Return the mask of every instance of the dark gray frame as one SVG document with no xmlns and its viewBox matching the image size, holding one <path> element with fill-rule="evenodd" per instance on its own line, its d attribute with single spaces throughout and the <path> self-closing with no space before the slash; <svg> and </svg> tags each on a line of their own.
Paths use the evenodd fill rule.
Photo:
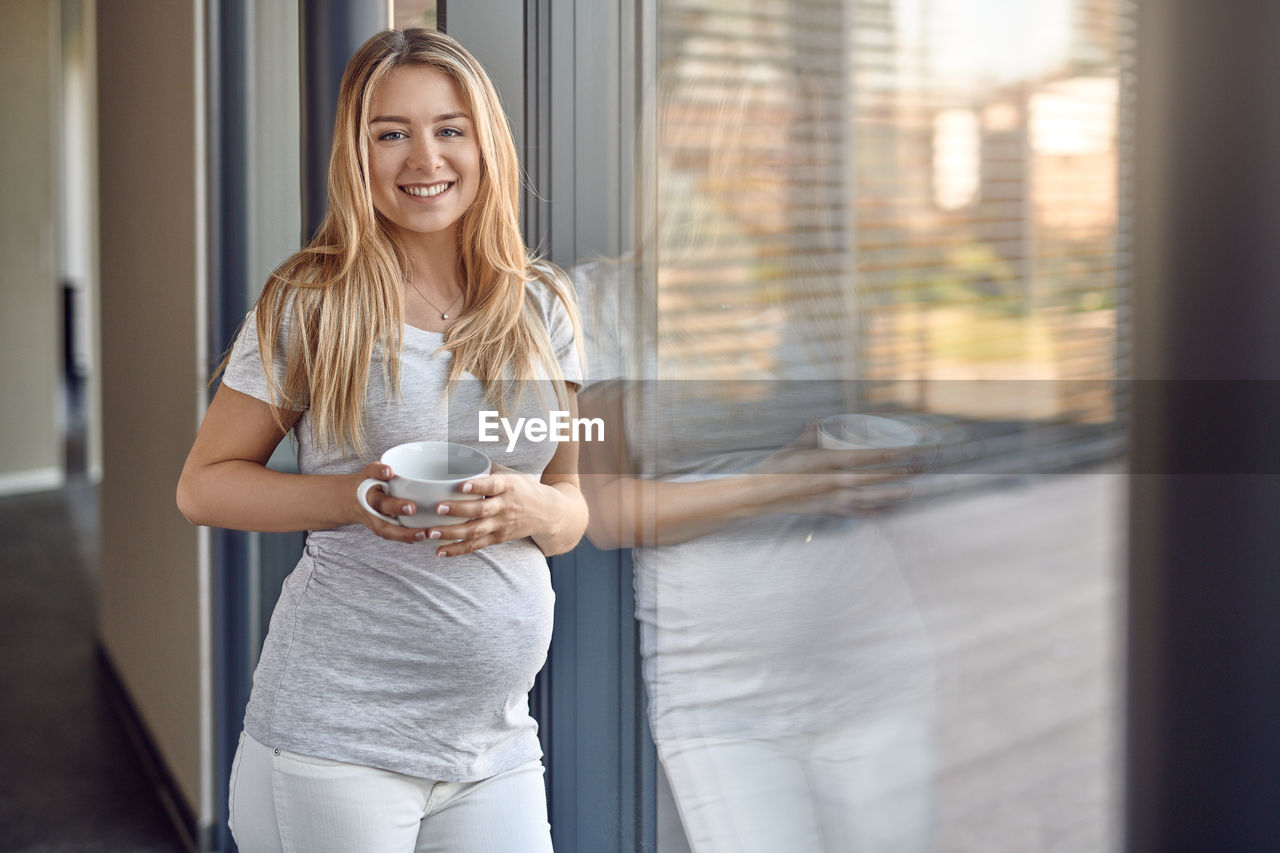
<svg viewBox="0 0 1280 853">
<path fill-rule="evenodd" d="M 1274 237 L 1280 193 L 1280 120 L 1274 107 L 1280 59 L 1274 45 L 1280 28 L 1280 6 L 1264 4 L 1217 6 L 1191 0 L 1138 3 L 1134 312 L 1136 323 L 1131 443 L 1130 564 L 1128 611 L 1127 796 L 1125 849 L 1134 853 L 1274 850 L 1280 837 L 1280 628 L 1280 512 L 1280 460 L 1274 437 L 1280 432 L 1280 337 L 1274 332 L 1280 317 L 1280 243 Z"/>
<path fill-rule="evenodd" d="M 209 295 L 207 372 L 211 373 L 247 308 L 246 276 L 247 254 L 247 143 L 244 130 L 247 116 L 246 81 L 246 0 L 215 0 L 206 7 L 208 73 L 207 80 Z M 228 807 L 227 784 L 249 683 L 243 674 L 253 672 L 246 659 L 254 652 L 247 648 L 247 607 L 249 578 L 244 569 L 250 559 L 250 534 L 216 528 L 210 530 L 210 558 L 212 654 L 214 796 L 214 824 L 199 829 L 197 844 L 200 850 L 236 850 L 227 825 Z"/>
<path fill-rule="evenodd" d="M 472 0 L 449 7 L 448 31 L 477 55 L 495 81 L 509 116 L 530 184 L 522 203 L 525 242 L 564 268 L 594 256 L 618 257 L 632 246 L 638 104 L 647 68 L 644 16 L 648 3 L 602 3 L 597 0 Z M 630 551 L 599 551 L 584 541 L 573 553 L 551 559 L 552 582 L 557 594 L 555 627 L 548 661 L 530 698 L 544 748 L 553 839 L 558 853 L 656 850 L 656 754 L 645 720 Z"/>
<path fill-rule="evenodd" d="M 252 0 L 210 0 L 206 8 L 208 73 L 207 82 L 209 296 L 207 368 L 211 373 L 239 326 L 261 282 L 252 281 L 249 266 L 250 187 L 248 42 Z M 295 564 L 306 537 L 303 533 L 257 534 L 213 528 L 210 541 L 214 786 L 214 824 L 200 829 L 199 850 L 236 851 L 227 824 L 229 775 L 260 646 L 282 581 Z M 305 241 L 322 219 L 327 195 L 327 161 L 338 83 L 348 57 L 366 38 L 386 26 L 386 0 L 299 0 L 303 46 L 303 140 L 310 140 L 303 157 L 304 216 L 298 227 Z M 288 452 L 278 454 L 287 468 Z"/>
</svg>

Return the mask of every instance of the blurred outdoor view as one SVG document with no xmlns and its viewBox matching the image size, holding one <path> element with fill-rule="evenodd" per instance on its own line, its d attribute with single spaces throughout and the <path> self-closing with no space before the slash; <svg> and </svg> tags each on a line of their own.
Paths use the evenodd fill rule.
<svg viewBox="0 0 1280 853">
<path fill-rule="evenodd" d="M 653 290 L 652 327 L 635 333 L 653 377 L 704 380 L 696 394 L 743 398 L 804 380 L 840 380 L 849 410 L 897 412 L 949 430 L 965 464 L 932 478 L 932 493 L 881 518 L 932 644 L 936 677 L 935 743 L 929 772 L 912 781 L 932 804 L 930 849 L 942 851 L 1104 851 L 1118 847 L 1123 483 L 1121 474 L 1128 371 L 1133 10 L 1129 0 L 658 0 L 656 80 L 645 97 L 643 161 L 637 195 L 637 287 Z M 682 811 L 678 790 L 661 834 L 662 853 L 687 849 L 673 813 Z"/>
<path fill-rule="evenodd" d="M 423 28 L 432 29 L 437 28 L 438 0 L 392 0 L 393 25 L 395 29 Z"/>
<path fill-rule="evenodd" d="M 803 315 L 840 361 L 837 378 L 862 380 L 868 407 L 934 412 L 984 423 L 1040 427 L 1038 442 L 1067 442 L 1075 449 L 1054 456 L 1055 464 L 1114 454 L 1125 401 L 1114 381 L 1127 375 L 1128 105 L 1125 101 L 1133 38 L 1127 0 L 817 0 L 663 0 L 660 4 L 655 221 L 660 335 L 670 354 L 708 378 L 769 378 L 778 374 L 777 320 Z"/>
</svg>

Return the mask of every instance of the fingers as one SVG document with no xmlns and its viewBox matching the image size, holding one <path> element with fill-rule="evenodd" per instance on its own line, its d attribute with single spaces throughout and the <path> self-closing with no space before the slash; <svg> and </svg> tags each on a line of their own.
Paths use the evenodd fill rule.
<svg viewBox="0 0 1280 853">
<path fill-rule="evenodd" d="M 501 494 L 507 490 L 507 484 L 505 479 L 501 474 L 475 478 L 465 481 L 459 489 L 463 494 L 476 495 L 487 497 L 495 496 Z"/>
<path fill-rule="evenodd" d="M 401 510 L 401 506 L 404 502 L 393 498 L 387 493 L 384 487 L 372 486 L 365 492 L 365 498 L 374 509 L 387 515 L 397 515 L 410 514 Z M 365 479 L 374 479 L 384 481 L 390 480 L 393 475 L 392 469 L 383 463 L 374 462 L 365 466 L 358 476 L 362 482 Z"/>
<path fill-rule="evenodd" d="M 499 513 L 504 507 L 503 502 L 494 498 L 487 497 L 483 500 L 465 499 L 443 502 L 437 505 L 433 509 L 436 514 L 462 518 L 481 518 L 490 517 Z"/>
<path fill-rule="evenodd" d="M 474 552 L 491 545 L 498 544 L 506 540 L 499 533 L 491 533 L 472 538 L 465 537 L 459 532 L 454 532 L 451 527 L 442 528 L 445 536 L 454 537 L 462 537 L 457 542 L 452 542 L 437 549 L 436 555 L 440 557 L 451 557 Z M 466 525 L 458 525 L 462 527 Z"/>
<path fill-rule="evenodd" d="M 427 540 L 427 529 L 406 527 L 370 517 L 371 521 L 367 525 L 372 532 L 384 539 L 411 544 L 419 544 Z"/>
<path fill-rule="evenodd" d="M 378 462 L 371 462 L 359 474 L 360 479 L 369 478 L 384 480 L 389 480 L 393 475 L 391 468 L 384 463 Z"/>
<path fill-rule="evenodd" d="M 376 516 L 359 506 L 359 518 L 362 523 L 377 535 L 385 539 L 407 543 L 420 542 L 426 540 L 426 531 L 418 528 L 406 527 Z M 383 486 L 373 485 L 366 490 L 364 496 L 370 507 L 386 516 L 401 517 L 414 515 L 417 511 L 417 507 L 412 501 L 396 498 L 388 494 Z M 390 480 L 393 475 L 392 469 L 383 463 L 375 462 L 365 466 L 358 476 L 362 479 Z"/>
<path fill-rule="evenodd" d="M 457 524 L 438 525 L 428 528 L 426 532 L 428 540 L 461 540 L 460 543 L 440 547 L 438 554 L 444 557 L 476 550 L 484 546 L 506 541 L 510 538 L 510 526 L 490 517 L 475 517 L 470 520 L 461 519 Z M 468 544 L 472 547 L 465 547 L 464 543 Z"/>
<path fill-rule="evenodd" d="M 524 504 L 519 488 L 523 484 L 511 478 L 524 476 L 496 464 L 493 474 L 465 481 L 459 490 L 466 496 L 442 502 L 423 510 L 450 517 L 450 522 L 426 528 L 403 527 L 362 511 L 363 522 L 379 536 L 396 541 L 432 544 L 437 539 L 448 543 L 437 550 L 437 555 L 444 557 L 468 553 L 524 535 L 518 532 L 512 517 L 518 517 Z M 387 515 L 402 517 L 419 514 L 419 508 L 414 502 L 389 496 L 381 486 L 371 486 L 366 493 L 366 499 L 373 508 Z M 363 476 L 386 480 L 393 475 L 387 467 L 375 464 L 365 468 Z"/>
<path fill-rule="evenodd" d="M 510 518 L 503 515 L 509 502 L 503 498 L 489 498 L 484 500 L 470 500 L 456 501 L 434 507 L 437 514 L 460 518 L 458 523 L 431 527 L 428 531 L 428 539 L 461 540 L 441 547 L 437 550 L 437 555 L 447 557 L 472 552 L 487 546 L 507 541 L 516 536 Z"/>
<path fill-rule="evenodd" d="M 384 515 L 401 517 L 414 515 L 418 510 L 414 502 L 389 495 L 382 486 L 371 486 L 365 495 L 366 501 L 376 510 Z M 378 519 L 389 525 L 390 523 L 382 519 Z"/>
<path fill-rule="evenodd" d="M 869 471 L 838 471 L 799 477 L 786 477 L 778 482 L 786 488 L 778 488 L 774 505 L 780 511 L 809 513 L 841 517 L 867 515 L 891 508 L 915 496 L 916 471 L 907 467 L 876 468 Z"/>
<path fill-rule="evenodd" d="M 924 465 L 924 457 L 918 448 L 885 448 L 883 449 L 823 449 L 816 452 L 821 455 L 822 463 L 834 470 L 878 470 L 886 468 L 917 469 Z"/>
</svg>

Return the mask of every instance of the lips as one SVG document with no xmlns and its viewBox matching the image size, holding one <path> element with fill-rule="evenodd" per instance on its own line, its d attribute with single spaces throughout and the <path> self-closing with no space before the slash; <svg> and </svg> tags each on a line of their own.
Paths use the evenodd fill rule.
<svg viewBox="0 0 1280 853">
<path fill-rule="evenodd" d="M 434 198 L 444 193 L 454 186 L 454 182 L 448 181 L 444 181 L 431 184 L 414 184 L 398 185 L 401 192 L 412 197 L 425 199 L 430 198 Z"/>
</svg>

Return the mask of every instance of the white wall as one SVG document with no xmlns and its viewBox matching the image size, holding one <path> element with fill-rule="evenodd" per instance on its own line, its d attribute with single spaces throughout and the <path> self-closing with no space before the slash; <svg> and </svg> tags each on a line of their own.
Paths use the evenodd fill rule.
<svg viewBox="0 0 1280 853">
<path fill-rule="evenodd" d="M 199 422 L 205 378 L 202 350 L 204 259 L 203 3 L 198 0 L 114 0 L 97 4 L 100 237 L 100 309 L 104 477 L 102 484 L 100 614 L 100 638 L 168 768 L 200 824 L 211 822 L 207 570 L 203 532 L 188 525 L 175 506 L 175 483 Z"/>
<path fill-rule="evenodd" d="M 63 462 L 58 423 L 58 388 L 61 353 L 60 287 L 56 277 L 55 231 L 55 176 L 57 144 L 54 119 L 57 100 L 58 10 L 57 0 L 0 0 L 0 126 L 0 293 L 0 494 L 53 488 L 61 484 Z"/>
</svg>

